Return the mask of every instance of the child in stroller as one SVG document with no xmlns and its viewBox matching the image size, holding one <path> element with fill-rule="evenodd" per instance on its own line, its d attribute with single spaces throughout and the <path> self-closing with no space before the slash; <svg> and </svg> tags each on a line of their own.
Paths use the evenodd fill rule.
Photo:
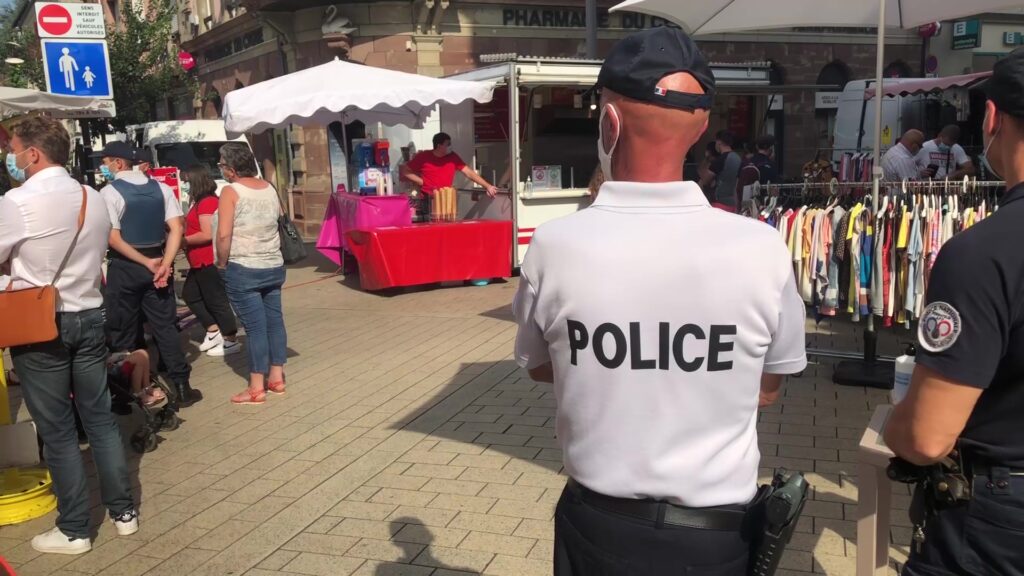
<svg viewBox="0 0 1024 576">
<path fill-rule="evenodd" d="M 141 349 L 131 352 L 112 353 L 108 359 L 108 385 L 110 389 L 113 403 L 135 405 L 144 415 L 144 424 L 131 436 L 130 443 L 135 452 L 141 453 L 155 450 L 158 442 L 157 431 L 172 431 L 178 428 L 180 421 L 173 402 L 168 401 L 168 392 L 165 384 L 151 373 L 149 356 L 146 350 Z M 160 408 L 156 408 L 162 401 L 166 404 Z"/>
</svg>

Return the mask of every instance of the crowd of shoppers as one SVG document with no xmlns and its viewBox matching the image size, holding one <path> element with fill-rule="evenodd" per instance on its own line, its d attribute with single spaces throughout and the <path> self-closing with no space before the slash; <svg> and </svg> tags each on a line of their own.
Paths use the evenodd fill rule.
<svg viewBox="0 0 1024 576">
<path fill-rule="evenodd" d="M 134 534 L 139 524 L 119 427 L 112 414 L 108 376 L 115 372 L 131 378 L 132 391 L 145 406 L 168 400 L 176 410 L 202 398 L 189 384 L 190 368 L 183 351 L 174 286 L 174 259 L 183 247 L 190 265 L 182 296 L 206 331 L 198 347 L 212 357 L 240 353 L 235 314 L 240 318 L 248 339 L 250 379 L 246 391 L 230 399 L 234 403 L 264 403 L 267 392 L 285 393 L 286 335 L 280 299 L 285 273 L 277 228 L 283 210 L 275 188 L 258 177 L 255 160 L 245 144 L 224 145 L 219 166 L 229 184 L 217 198 L 217 184 L 204 165 L 182 170 L 182 182 L 194 199 L 185 216 L 173 191 L 140 169 L 152 160 L 125 142 L 112 142 L 96 155 L 108 184 L 99 192 L 74 180 L 67 170 L 71 147 L 69 134 L 58 120 L 35 116 L 16 125 L 5 164 L 12 180 L 23 183 L 0 198 L 0 270 L 11 278 L 0 290 L 54 285 L 59 292 L 57 313 L 58 337 L 51 342 L 13 347 L 10 352 L 26 405 L 39 433 L 58 502 L 56 527 L 32 539 L 33 548 L 43 553 L 78 554 L 91 550 L 89 493 L 75 424 L 78 413 L 97 468 L 103 502 L 120 536 Z M 149 332 L 172 386 L 169 396 L 150 385 Z M 80 211 L 84 216 L 80 232 L 78 221 Z"/>
</svg>

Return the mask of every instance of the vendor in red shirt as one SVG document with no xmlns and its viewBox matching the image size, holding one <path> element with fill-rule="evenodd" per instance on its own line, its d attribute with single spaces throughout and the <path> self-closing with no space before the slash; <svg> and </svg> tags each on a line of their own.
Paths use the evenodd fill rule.
<svg viewBox="0 0 1024 576">
<path fill-rule="evenodd" d="M 498 189 L 487 181 L 471 168 L 455 153 L 451 151 L 451 137 L 447 134 L 442 132 L 433 137 L 433 150 L 418 153 L 413 159 L 401 168 L 401 177 L 406 180 L 415 184 L 428 197 L 433 196 L 436 190 L 453 186 L 456 172 L 461 172 L 470 180 L 483 187 L 491 198 L 496 196 Z"/>
</svg>

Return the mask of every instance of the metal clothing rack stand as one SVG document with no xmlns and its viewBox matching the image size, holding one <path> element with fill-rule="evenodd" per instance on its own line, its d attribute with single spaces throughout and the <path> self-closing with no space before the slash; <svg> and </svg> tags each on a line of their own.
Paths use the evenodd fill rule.
<svg viewBox="0 0 1024 576">
<path fill-rule="evenodd" d="M 873 205 L 872 217 L 878 210 L 878 199 L 883 190 L 896 190 L 904 192 L 939 192 L 946 195 L 952 192 L 963 194 L 974 193 L 980 189 L 1005 187 L 1005 183 L 996 181 L 976 181 L 965 177 L 962 183 L 944 180 L 889 182 L 878 178 L 873 182 L 839 182 L 835 179 L 828 183 L 810 182 L 761 186 L 755 183 L 753 197 L 758 198 L 766 191 L 769 196 L 794 198 L 797 191 L 801 200 L 807 200 L 812 191 L 827 190 L 830 195 L 838 195 L 844 188 L 848 191 L 852 189 L 869 190 Z M 863 353 L 857 352 L 810 348 L 806 350 L 808 355 L 842 360 L 835 367 L 832 379 L 834 383 L 841 385 L 891 389 L 894 377 L 894 357 L 877 355 L 878 334 L 876 330 L 873 312 L 868 315 L 866 328 L 863 333 Z"/>
</svg>

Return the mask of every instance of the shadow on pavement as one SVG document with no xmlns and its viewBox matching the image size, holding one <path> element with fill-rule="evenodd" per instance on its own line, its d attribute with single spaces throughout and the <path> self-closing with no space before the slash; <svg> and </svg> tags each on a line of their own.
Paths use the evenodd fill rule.
<svg viewBox="0 0 1024 576">
<path fill-rule="evenodd" d="M 430 547 L 435 539 L 427 526 L 423 525 L 421 519 L 410 517 L 402 517 L 391 521 L 392 543 L 402 551 L 402 557 L 393 563 L 389 562 L 378 565 L 374 572 L 374 576 L 394 576 L 414 573 L 408 571 L 410 564 L 420 566 L 470 574 L 479 574 L 479 572 L 465 567 L 450 566 L 434 557 Z"/>
</svg>

